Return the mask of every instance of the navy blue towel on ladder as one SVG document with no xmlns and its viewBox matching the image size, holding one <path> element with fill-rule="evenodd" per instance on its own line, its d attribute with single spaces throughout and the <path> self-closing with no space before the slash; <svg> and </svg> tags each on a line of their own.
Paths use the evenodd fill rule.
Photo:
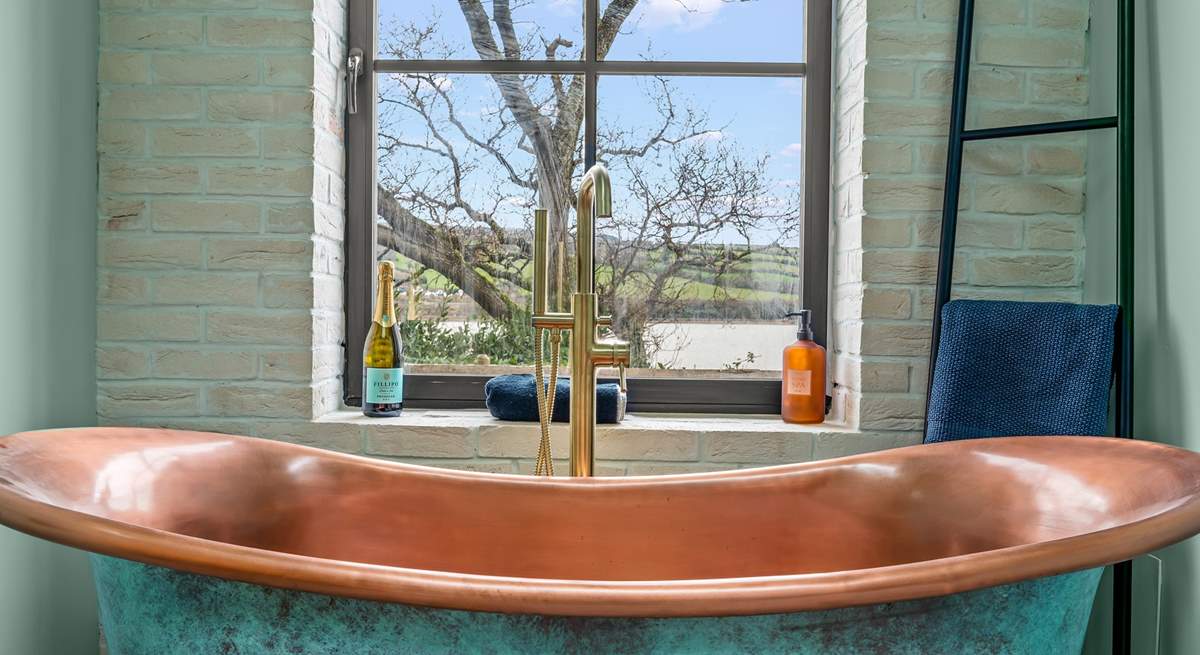
<svg viewBox="0 0 1200 655">
<path fill-rule="evenodd" d="M 942 329 L 927 418 L 926 443 L 983 437 L 1031 435 L 1105 435 L 1106 427 L 1117 313 L 1116 305 L 1085 305 L 1062 303 L 956 300 L 943 306 Z"/>
</svg>

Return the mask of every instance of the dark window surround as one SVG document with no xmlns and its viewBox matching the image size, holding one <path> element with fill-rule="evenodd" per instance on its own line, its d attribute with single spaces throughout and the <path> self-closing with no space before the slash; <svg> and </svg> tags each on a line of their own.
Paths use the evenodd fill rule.
<svg viewBox="0 0 1200 655">
<path fill-rule="evenodd" d="M 585 167 L 595 162 L 596 84 L 599 74 L 658 74 L 720 76 L 787 76 L 804 78 L 804 187 L 801 280 L 801 305 L 813 310 L 816 341 L 826 343 L 828 319 L 832 34 L 832 0 L 809 0 L 806 6 L 805 63 L 595 61 L 592 38 L 599 13 L 599 0 L 585 0 L 585 59 L 580 61 L 499 61 L 469 60 L 409 61 L 376 59 L 377 0 L 349 0 L 348 46 L 364 52 L 363 71 L 357 85 L 358 114 L 346 115 L 347 207 L 345 242 L 345 304 L 347 337 L 343 397 L 347 406 L 361 405 L 362 370 L 359 349 L 369 326 L 374 281 L 376 148 L 375 73 L 413 71 L 457 73 L 513 72 L 520 73 L 569 72 L 586 75 L 585 126 Z M 675 379 L 629 379 L 630 411 L 653 412 L 780 413 L 780 381 L 776 380 Z M 484 375 L 409 374 L 406 378 L 406 406 L 422 408 L 455 408 L 482 407 Z"/>
</svg>

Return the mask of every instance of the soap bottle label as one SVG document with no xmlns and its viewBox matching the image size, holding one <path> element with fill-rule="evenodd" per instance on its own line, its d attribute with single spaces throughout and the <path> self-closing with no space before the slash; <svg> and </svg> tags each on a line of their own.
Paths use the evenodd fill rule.
<svg viewBox="0 0 1200 655">
<path fill-rule="evenodd" d="M 811 395 L 812 370 L 788 370 L 786 377 L 786 393 L 790 395 Z"/>
</svg>

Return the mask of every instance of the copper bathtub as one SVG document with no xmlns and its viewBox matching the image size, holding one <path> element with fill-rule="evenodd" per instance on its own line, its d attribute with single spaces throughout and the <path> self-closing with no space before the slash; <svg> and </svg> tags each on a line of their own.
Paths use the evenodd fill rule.
<svg viewBox="0 0 1200 655">
<path fill-rule="evenodd" d="M 23 433 L 0 439 L 0 524 L 92 552 L 105 627 L 113 653 L 648 652 L 1077 652 L 1101 567 L 1182 540 L 1200 531 L 1200 454 L 1147 442 L 1087 437 L 1017 437 L 918 446 L 825 461 L 730 472 L 638 478 L 552 479 L 451 471 L 368 459 L 264 440 L 184 431 L 96 428 Z"/>
</svg>

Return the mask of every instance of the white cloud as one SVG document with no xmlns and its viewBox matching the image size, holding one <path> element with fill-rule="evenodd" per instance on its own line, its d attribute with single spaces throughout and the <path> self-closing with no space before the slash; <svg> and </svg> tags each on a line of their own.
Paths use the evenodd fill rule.
<svg viewBox="0 0 1200 655">
<path fill-rule="evenodd" d="M 708 25 L 715 19 L 723 4 L 723 0 L 644 0 L 644 9 L 640 25 L 648 29 L 656 29 L 669 27 L 681 31 L 691 31 L 700 29 Z"/>
<path fill-rule="evenodd" d="M 788 145 L 780 151 L 780 155 L 787 157 L 801 157 L 804 151 L 802 143 L 797 142 Z"/>
<path fill-rule="evenodd" d="M 714 142 L 722 140 L 726 135 L 720 130 L 709 130 L 692 136 L 689 140 L 696 140 L 706 142 Z"/>
</svg>

